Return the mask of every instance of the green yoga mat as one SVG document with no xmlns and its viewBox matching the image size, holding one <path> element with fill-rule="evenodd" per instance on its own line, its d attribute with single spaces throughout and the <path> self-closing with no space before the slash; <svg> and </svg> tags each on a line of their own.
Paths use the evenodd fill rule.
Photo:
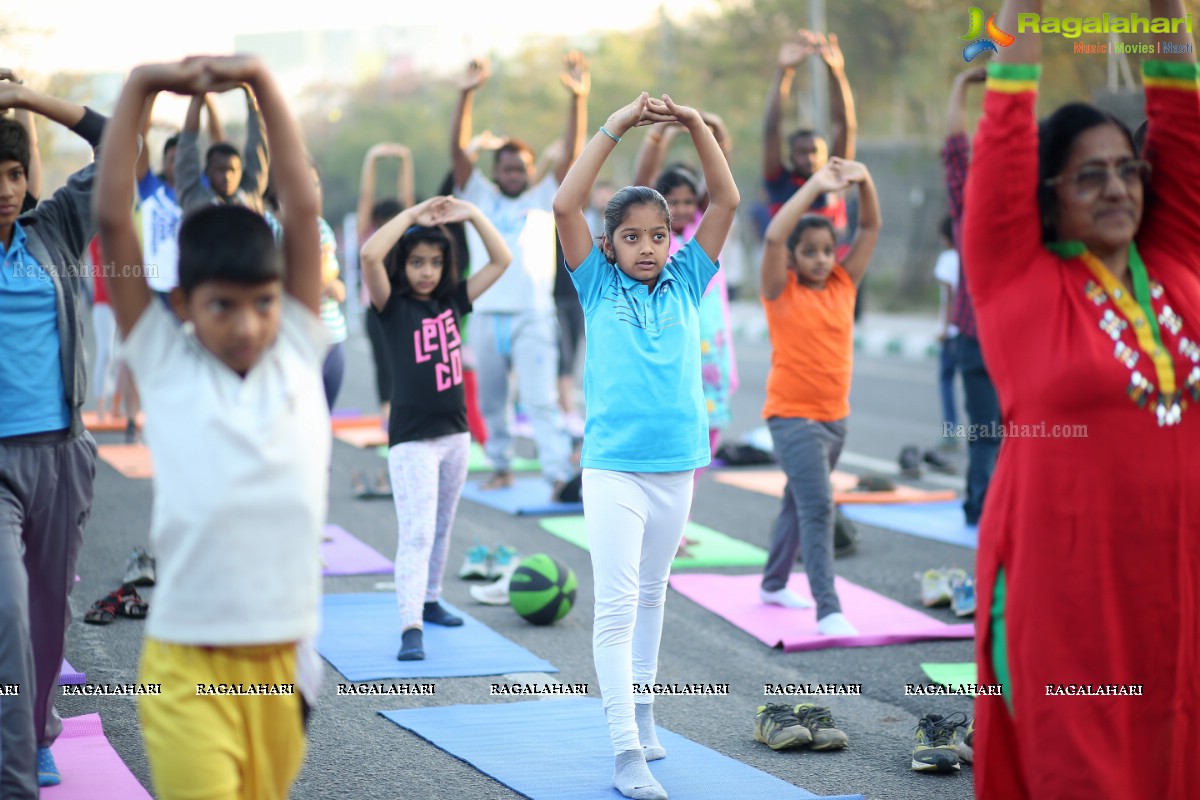
<svg viewBox="0 0 1200 800">
<path fill-rule="evenodd" d="M 921 668 L 933 683 L 944 685 L 977 685 L 977 667 L 975 663 L 966 662 L 964 663 L 922 663 Z"/>
<path fill-rule="evenodd" d="M 483 448 L 477 442 L 472 442 L 470 446 L 468 465 L 468 473 L 493 472 L 494 468 L 484 452 Z M 537 459 L 531 459 L 516 457 L 509 463 L 513 472 L 541 472 L 541 466 Z M 385 445 L 377 449 L 378 455 L 386 459 L 388 455 L 388 449 Z"/>
<path fill-rule="evenodd" d="M 767 552 L 760 548 L 696 523 L 688 522 L 684 536 L 700 543 L 687 547 L 694 557 L 676 558 L 673 563 L 673 569 L 731 567 L 761 567 L 766 564 Z M 544 530 L 584 549 L 588 548 L 583 516 L 566 516 L 539 520 L 539 524 Z"/>
</svg>

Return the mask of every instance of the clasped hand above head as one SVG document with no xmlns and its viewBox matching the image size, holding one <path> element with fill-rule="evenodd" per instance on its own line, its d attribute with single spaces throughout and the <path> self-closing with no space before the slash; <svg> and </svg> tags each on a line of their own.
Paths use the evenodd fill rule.
<svg viewBox="0 0 1200 800">
<path fill-rule="evenodd" d="M 691 130 L 696 124 L 705 124 L 699 112 L 693 108 L 676 104 L 666 93 L 660 98 L 651 98 L 647 92 L 642 92 L 634 101 L 611 115 L 605 125 L 606 129 L 619 136 L 632 128 L 664 123 L 676 122 Z"/>
<path fill-rule="evenodd" d="M 869 175 L 866 166 L 860 162 L 848 160 L 833 156 L 829 161 L 810 178 L 815 187 L 824 192 L 832 192 L 847 188 L 850 184 L 863 182 Z"/>
<path fill-rule="evenodd" d="M 155 88 L 185 95 L 198 95 L 206 93 L 219 93 L 245 87 L 248 82 L 252 82 L 261 68 L 261 63 L 256 57 L 247 55 L 230 55 L 226 56 L 190 56 L 178 62 L 148 65 L 137 69 L 144 75 L 150 78 Z"/>
<path fill-rule="evenodd" d="M 420 203 L 412 209 L 416 224 L 425 227 L 434 227 L 439 225 L 465 222 L 471 219 L 477 210 L 475 206 L 469 202 L 450 196 L 434 196 Z"/>
</svg>

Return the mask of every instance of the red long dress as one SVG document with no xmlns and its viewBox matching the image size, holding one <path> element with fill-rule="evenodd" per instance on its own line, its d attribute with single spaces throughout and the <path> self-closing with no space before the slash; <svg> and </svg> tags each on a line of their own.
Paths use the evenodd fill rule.
<svg viewBox="0 0 1200 800">
<path fill-rule="evenodd" d="M 1144 65 L 1149 125 L 1146 153 L 1154 168 L 1136 244 L 1149 275 L 1153 309 L 1182 394 L 1178 424 L 1160 425 L 1154 410 L 1162 387 L 1154 365 L 1121 311 L 1080 257 L 1061 258 L 1042 245 L 1037 200 L 1036 75 L 1026 68 L 992 64 L 966 190 L 964 254 L 986 362 L 997 389 L 1005 426 L 1045 426 L 1046 438 L 1005 437 L 981 522 L 978 573 L 977 657 L 981 683 L 995 684 L 989 611 L 998 570 L 1003 568 L 1006 584 L 1005 622 L 1013 711 L 998 697 L 977 699 L 975 779 L 979 798 L 1200 798 L 1200 344 L 1200 98 L 1193 66 L 1158 62 Z M 1047 684 L 1141 684 L 1143 696 L 1048 696 Z M 1050 437 L 1063 426 L 1086 425 L 1086 435 Z"/>
</svg>

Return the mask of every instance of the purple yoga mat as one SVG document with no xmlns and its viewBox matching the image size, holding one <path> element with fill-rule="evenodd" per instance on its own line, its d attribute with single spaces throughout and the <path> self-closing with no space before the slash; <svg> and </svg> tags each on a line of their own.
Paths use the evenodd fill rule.
<svg viewBox="0 0 1200 800">
<path fill-rule="evenodd" d="M 86 673 L 78 672 L 64 659 L 61 667 L 59 685 L 79 685 L 85 683 L 86 679 Z"/>
<path fill-rule="evenodd" d="M 151 796 L 141 785 L 106 739 L 99 713 L 64 719 L 62 732 L 51 748 L 61 779 L 60 785 L 40 788 L 40 800 L 152 800 Z"/>
<path fill-rule="evenodd" d="M 760 575 L 677 574 L 670 578 L 670 587 L 772 647 L 782 646 L 786 652 L 839 647 L 875 646 L 934 639 L 973 638 L 975 629 L 973 623 L 949 625 L 844 579 L 836 578 L 836 586 L 844 615 L 861 632 L 855 637 L 826 637 L 817 633 L 814 609 L 795 609 L 764 605 L 759 598 Z M 804 597 L 811 598 L 805 574 L 791 576 L 788 588 Z"/>
<path fill-rule="evenodd" d="M 337 525 L 325 525 L 324 534 L 333 541 L 323 541 L 321 545 L 321 554 L 325 565 L 323 571 L 324 575 L 390 574 L 394 573 L 394 564 L 372 548 Z"/>
</svg>

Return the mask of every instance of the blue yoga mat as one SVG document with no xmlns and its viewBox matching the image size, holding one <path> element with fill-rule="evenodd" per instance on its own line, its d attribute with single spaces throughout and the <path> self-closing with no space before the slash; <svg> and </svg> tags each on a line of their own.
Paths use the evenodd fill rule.
<svg viewBox="0 0 1200 800">
<path fill-rule="evenodd" d="M 613 753 L 601 699 L 580 697 L 481 705 L 462 705 L 379 712 L 387 718 L 532 800 L 619 800 L 620 794 L 612 787 Z M 669 755 L 664 759 L 650 762 L 650 770 L 674 800 L 702 800 L 761 797 L 777 800 L 802 800 L 819 796 L 659 727 L 657 736 Z M 839 795 L 836 800 L 862 800 L 862 795 Z M 503 733 L 499 735 L 482 734 L 487 731 Z"/>
<path fill-rule="evenodd" d="M 485 506 L 517 516 L 541 516 L 583 513 L 583 503 L 557 503 L 550 500 L 551 488 L 549 482 L 540 477 L 516 477 L 513 487 L 484 491 L 481 487 L 485 480 L 469 480 L 464 488 L 463 497 Z"/>
<path fill-rule="evenodd" d="M 524 672 L 558 672 L 557 668 L 473 618 L 443 601 L 441 605 L 464 619 L 464 626 L 449 628 L 431 624 L 425 626 L 423 636 L 426 659 L 421 661 L 398 661 L 395 657 L 402 642 L 395 595 L 390 593 L 324 595 L 322 630 L 317 642 L 317 651 L 350 681 L 421 678 L 484 676 Z"/>
<path fill-rule="evenodd" d="M 855 522 L 891 530 L 919 537 L 975 549 L 978 545 L 978 528 L 966 524 L 961 504 L 957 500 L 929 503 L 885 504 L 845 504 L 839 507 L 844 515 Z"/>
</svg>

